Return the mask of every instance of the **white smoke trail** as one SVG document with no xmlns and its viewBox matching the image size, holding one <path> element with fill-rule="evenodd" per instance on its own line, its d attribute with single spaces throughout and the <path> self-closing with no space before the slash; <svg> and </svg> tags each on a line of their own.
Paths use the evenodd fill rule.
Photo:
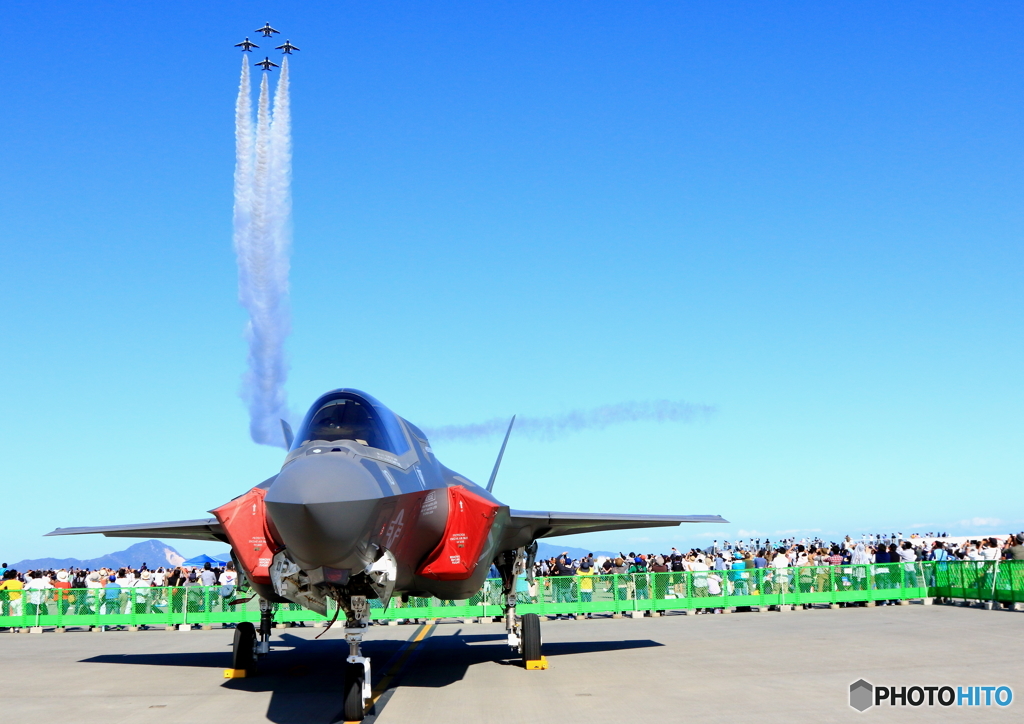
<svg viewBox="0 0 1024 724">
<path fill-rule="evenodd" d="M 241 261 L 242 251 L 245 247 L 251 218 L 253 169 L 253 125 L 252 121 L 250 72 L 247 57 L 243 54 L 240 84 L 236 103 L 235 116 L 236 164 L 234 176 L 234 214 L 233 221 L 234 231 L 233 238 L 235 251 Z M 240 290 L 247 286 L 241 278 L 245 270 L 244 265 L 239 262 Z"/>
<path fill-rule="evenodd" d="M 690 422 L 701 417 L 705 419 L 717 412 L 714 406 L 676 401 L 659 400 L 644 402 L 628 402 L 603 406 L 586 410 L 578 410 L 560 415 L 544 417 L 517 417 L 513 433 L 527 438 L 548 441 L 579 431 L 604 429 L 610 426 L 634 422 Z M 481 423 L 462 425 L 439 426 L 425 429 L 425 433 L 433 440 L 451 440 L 474 441 L 506 432 L 509 420 L 504 418 L 496 418 Z"/>
<path fill-rule="evenodd" d="M 291 201 L 290 197 L 291 153 L 287 66 L 285 61 L 274 101 L 274 112 L 271 116 L 269 85 L 266 72 L 261 81 L 254 141 L 249 96 L 248 67 L 244 69 L 236 111 L 236 178 L 235 245 L 239 270 L 239 300 L 250 316 L 245 331 L 248 348 L 248 369 L 243 376 L 242 396 L 249 408 L 251 437 L 256 443 L 280 446 L 284 443 L 279 420 L 289 418 L 285 389 L 288 367 L 283 344 L 290 331 L 290 312 L 288 302 L 288 284 Z"/>
<path fill-rule="evenodd" d="M 269 143 L 270 160 L 267 189 L 268 207 L 268 229 L 278 264 L 275 266 L 276 282 L 287 294 L 288 286 L 289 258 L 291 247 L 291 168 L 292 155 L 288 57 L 284 56 L 274 98 L 274 104 Z"/>
</svg>

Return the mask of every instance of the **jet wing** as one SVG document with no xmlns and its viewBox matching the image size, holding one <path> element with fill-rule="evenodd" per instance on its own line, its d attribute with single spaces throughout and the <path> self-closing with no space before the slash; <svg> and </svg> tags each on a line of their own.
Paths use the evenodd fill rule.
<svg viewBox="0 0 1024 724">
<path fill-rule="evenodd" d="M 575 513 L 510 510 L 511 520 L 509 528 L 514 530 L 518 528 L 521 533 L 529 533 L 531 539 L 590 532 L 627 529 L 676 526 L 682 523 L 729 523 L 723 517 L 715 515 L 640 515 Z"/>
<path fill-rule="evenodd" d="M 227 542 L 227 538 L 217 518 L 204 518 L 201 519 L 155 523 L 89 527 L 58 528 L 45 536 L 92 534 L 102 534 L 108 537 L 143 538 L 168 538 L 201 540 Z"/>
</svg>

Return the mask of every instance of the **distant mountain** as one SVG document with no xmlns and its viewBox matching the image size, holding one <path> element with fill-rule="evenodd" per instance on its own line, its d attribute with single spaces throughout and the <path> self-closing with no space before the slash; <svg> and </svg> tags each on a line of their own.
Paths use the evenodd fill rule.
<svg viewBox="0 0 1024 724">
<path fill-rule="evenodd" d="M 158 540 L 151 539 L 133 545 L 124 550 L 112 553 L 93 559 L 83 560 L 71 558 L 59 559 L 55 558 L 29 559 L 14 563 L 9 567 L 21 571 L 40 569 L 44 570 L 76 567 L 87 569 L 131 567 L 138 568 L 145 562 L 149 569 L 155 569 L 160 566 L 176 566 L 186 559 L 173 548 Z"/>
<path fill-rule="evenodd" d="M 608 551 L 604 551 L 567 546 L 561 546 L 539 541 L 538 546 L 537 560 L 548 559 L 559 556 L 565 551 L 576 560 L 585 556 L 589 553 L 593 553 L 595 558 L 603 556 L 614 557 L 619 554 Z"/>
</svg>

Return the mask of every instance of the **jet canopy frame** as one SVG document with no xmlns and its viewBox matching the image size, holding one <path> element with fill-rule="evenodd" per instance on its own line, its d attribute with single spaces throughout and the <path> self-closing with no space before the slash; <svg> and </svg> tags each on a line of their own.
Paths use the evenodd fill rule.
<svg viewBox="0 0 1024 724">
<path fill-rule="evenodd" d="M 351 389 L 339 389 L 322 395 L 310 408 L 295 435 L 290 449 L 294 451 L 309 442 L 320 441 L 327 443 L 350 440 L 400 456 L 410 451 L 411 447 L 397 415 L 370 395 Z"/>
</svg>

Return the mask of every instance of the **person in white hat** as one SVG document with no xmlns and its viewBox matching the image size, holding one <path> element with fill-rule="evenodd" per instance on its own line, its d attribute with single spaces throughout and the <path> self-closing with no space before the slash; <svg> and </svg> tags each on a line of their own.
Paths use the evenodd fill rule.
<svg viewBox="0 0 1024 724">
<path fill-rule="evenodd" d="M 100 579 L 100 573 L 97 571 L 90 571 L 85 578 L 85 590 L 83 604 L 80 613 L 91 614 L 99 612 L 102 595 L 98 590 L 103 588 Z"/>
<path fill-rule="evenodd" d="M 45 590 L 54 588 L 48 576 L 44 576 L 42 571 L 36 570 L 26 575 L 27 580 L 24 587 L 25 592 L 26 606 L 25 612 L 33 616 L 50 614 L 46 602 L 50 595 Z"/>
<path fill-rule="evenodd" d="M 143 569 L 131 584 L 134 596 L 134 611 L 136 615 L 143 615 L 149 613 L 149 607 L 150 599 L 149 590 L 152 586 L 151 579 L 151 571 Z M 148 629 L 147 625 L 143 624 L 138 627 L 142 630 Z"/>
<path fill-rule="evenodd" d="M 53 588 L 57 589 L 56 598 L 61 615 L 66 615 L 72 601 L 72 596 L 70 592 L 71 586 L 70 577 L 67 570 L 61 569 L 56 572 Z"/>
</svg>

